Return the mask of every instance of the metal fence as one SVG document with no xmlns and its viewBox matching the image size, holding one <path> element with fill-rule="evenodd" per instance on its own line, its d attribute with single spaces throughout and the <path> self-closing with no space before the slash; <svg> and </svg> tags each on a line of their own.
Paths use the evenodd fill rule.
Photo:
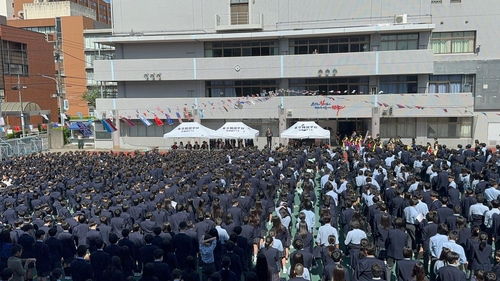
<svg viewBox="0 0 500 281">
<path fill-rule="evenodd" d="M 28 136 L 23 138 L 17 139 L 0 139 L 0 160 L 3 160 L 12 157 L 31 154 L 49 150 L 48 135 L 37 135 L 35 136 Z"/>
</svg>

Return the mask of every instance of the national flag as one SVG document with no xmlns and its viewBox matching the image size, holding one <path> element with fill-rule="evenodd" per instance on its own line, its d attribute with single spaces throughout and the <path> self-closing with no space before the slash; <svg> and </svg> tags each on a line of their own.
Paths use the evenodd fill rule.
<svg viewBox="0 0 500 281">
<path fill-rule="evenodd" d="M 20 127 L 18 126 L 14 126 L 14 130 L 17 132 L 19 132 L 20 131 Z"/>
<path fill-rule="evenodd" d="M 423 111 L 424 107 L 420 106 L 415 106 L 415 108 L 420 109 L 422 109 Z"/>
<path fill-rule="evenodd" d="M 5 132 L 5 128 L 4 127 L 0 127 L 0 132 Z"/>
<path fill-rule="evenodd" d="M 224 105 L 223 108 L 224 108 L 227 113 L 228 111 L 228 110 Z"/>
<path fill-rule="evenodd" d="M 105 130 L 109 133 L 113 133 L 115 131 L 117 130 L 113 130 L 113 129 L 109 124 L 107 121 L 107 119 L 101 119 L 101 122 Z"/>
<path fill-rule="evenodd" d="M 161 119 L 155 114 L 154 117 L 155 123 L 156 121 L 157 126 L 162 126 L 164 125 Z"/>
<path fill-rule="evenodd" d="M 42 128 L 45 129 L 47 129 L 47 124 L 43 123 L 45 124 L 42 124 Z"/>
<path fill-rule="evenodd" d="M 383 105 L 383 103 L 378 102 L 378 106 L 382 107 Z"/>
<path fill-rule="evenodd" d="M 105 119 L 106 122 L 110 127 L 113 131 L 117 131 L 117 128 L 114 123 L 111 119 Z"/>
<path fill-rule="evenodd" d="M 405 106 L 400 104 L 396 104 L 397 107 L 401 109 L 404 108 L 405 108 Z"/>
<path fill-rule="evenodd" d="M 41 115 L 44 119 L 48 121 L 49 120 L 47 115 L 45 114 L 41 114 Z"/>
<path fill-rule="evenodd" d="M 202 120 L 204 117 L 204 115 L 203 110 L 198 110 L 198 114 Z"/>
<path fill-rule="evenodd" d="M 67 120 L 68 119 L 65 113 L 62 113 L 60 114 L 63 120 Z"/>
<path fill-rule="evenodd" d="M 93 122 L 93 120 L 91 119 L 88 120 L 88 125 L 90 126 Z"/>
<path fill-rule="evenodd" d="M 165 117 L 166 115 L 168 125 L 173 125 L 174 123 L 169 114 L 165 114 Z"/>
<path fill-rule="evenodd" d="M 114 116 L 114 115 L 111 109 L 109 112 L 109 117 L 112 121 Z"/>
<path fill-rule="evenodd" d="M 34 127 L 32 126 L 34 125 L 29 125 L 29 130 L 32 131 Z"/>
<path fill-rule="evenodd" d="M 446 112 L 447 114 L 448 111 L 445 107 L 444 110 L 443 108 L 444 112 Z"/>
<path fill-rule="evenodd" d="M 388 107 L 390 106 L 386 103 L 383 103 L 384 107 Z"/>
<path fill-rule="evenodd" d="M 178 118 L 179 123 L 183 123 L 182 118 L 179 112 L 176 112 L 177 120 Z"/>
<path fill-rule="evenodd" d="M 144 125 L 149 126 L 153 125 L 152 124 L 152 122 L 150 121 L 145 117 L 141 115 L 139 115 L 140 120 L 142 121 Z"/>
<path fill-rule="evenodd" d="M 483 115 L 487 116 L 487 113 L 486 112 L 482 112 Z"/>
<path fill-rule="evenodd" d="M 58 128 L 59 126 L 60 125 L 56 122 L 53 123 L 53 128 Z"/>
<path fill-rule="evenodd" d="M 191 121 L 191 118 L 188 112 L 186 107 L 184 107 L 184 112 L 183 112 L 185 117 L 189 120 L 187 121 Z"/>
<path fill-rule="evenodd" d="M 72 124 L 68 121 L 65 122 L 66 126 L 66 127 L 70 127 L 71 125 Z"/>
<path fill-rule="evenodd" d="M 129 126 L 132 127 L 136 126 L 135 123 L 134 123 L 129 119 L 125 117 L 120 117 L 121 120 Z"/>
<path fill-rule="evenodd" d="M 77 112 L 77 116 L 78 115 L 80 119 L 83 119 L 83 117 L 81 112 Z"/>
<path fill-rule="evenodd" d="M 412 107 L 407 105 L 405 105 L 407 108 L 412 109 Z"/>
</svg>

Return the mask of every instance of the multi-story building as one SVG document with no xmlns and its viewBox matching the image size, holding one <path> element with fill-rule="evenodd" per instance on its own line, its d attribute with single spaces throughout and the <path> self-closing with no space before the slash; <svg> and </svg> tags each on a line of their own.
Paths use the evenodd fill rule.
<svg viewBox="0 0 500 281">
<path fill-rule="evenodd" d="M 6 1 L 11 3 L 12 11 L 14 16 L 7 17 L 9 18 L 25 18 L 27 17 L 34 18 L 36 14 L 45 19 L 51 13 L 56 13 L 56 16 L 62 16 L 61 11 L 64 7 L 75 6 L 72 4 L 77 4 L 80 6 L 87 7 L 93 16 L 92 16 L 95 20 L 103 23 L 109 25 L 111 24 L 111 5 L 108 1 L 100 0 L 68 0 L 62 1 L 54 0 L 0 0 L 0 3 L 4 3 L 1 1 Z M 56 4 L 45 4 L 53 7 L 50 9 L 45 8 L 41 9 L 38 3 L 48 3 L 50 2 L 59 2 Z M 65 16 L 71 16 L 80 15 L 76 9 L 70 10 L 66 8 L 66 10 L 70 13 Z M 29 4 L 26 7 L 25 4 Z"/>
<path fill-rule="evenodd" d="M 14 12 L 14 0 L 0 0 L 0 16 L 3 16 L 7 18 L 12 18 L 16 17 L 15 13 Z"/>
<path fill-rule="evenodd" d="M 86 63 L 85 56 L 83 30 L 98 28 L 110 28 L 107 24 L 97 20 L 95 9 L 78 4 L 72 1 L 45 2 L 32 0 L 28 3 L 23 3 L 23 18 L 8 20 L 8 25 L 42 33 L 47 34 L 47 41 L 53 42 L 54 46 L 54 54 L 56 62 L 56 69 L 58 82 L 60 86 L 61 95 L 69 102 L 69 108 L 66 113 L 72 116 L 76 116 L 79 111 L 84 115 L 88 115 L 88 106 L 86 101 L 82 99 L 82 95 L 87 91 L 87 80 L 85 67 Z M 53 70 L 46 70 L 45 72 L 49 71 L 53 74 Z"/>
<path fill-rule="evenodd" d="M 178 111 L 182 117 L 184 108 L 203 124 L 215 130 L 226 121 L 242 120 L 262 132 L 269 126 L 277 135 L 297 120 L 315 120 L 322 126 L 331 129 L 333 140 L 337 131 L 343 137 L 355 130 L 362 134 L 379 134 L 384 138 L 400 136 L 408 142 L 412 137 L 421 145 L 436 137 L 449 144 L 469 143 L 478 138 L 492 146 L 500 142 L 499 89 L 500 51 L 494 43 L 500 34 L 500 29 L 491 28 L 491 23 L 497 20 L 500 8 L 496 0 L 421 0 L 409 1 L 387 0 L 311 1 L 212 0 L 188 2 L 179 0 L 154 0 L 140 2 L 129 0 L 114 0 L 113 5 L 113 35 L 100 41 L 115 47 L 115 59 L 94 61 L 94 79 L 103 82 L 114 81 L 118 83 L 118 98 L 114 100 L 98 100 L 97 111 L 103 114 L 113 110 L 113 116 L 129 116 L 138 126 L 132 127 L 117 122 L 119 130 L 112 135 L 102 134 L 102 140 L 95 141 L 97 146 L 169 146 L 170 142 L 161 137 L 175 126 L 144 126 L 138 119 L 136 111 L 150 119 L 167 111 L 175 117 Z M 282 89 L 279 96 L 268 98 L 257 97 L 260 93 Z"/>
<path fill-rule="evenodd" d="M 96 41 L 105 37 L 109 37 L 112 33 L 112 29 L 92 29 L 88 30 L 84 30 L 85 50 L 85 63 L 87 82 L 87 91 L 93 91 L 97 93 L 100 98 L 117 98 L 117 86 L 116 82 L 109 81 L 103 82 L 98 82 L 93 78 L 94 74 L 93 65 L 95 60 L 109 60 L 114 58 L 114 47 L 109 45 L 102 44 Z M 93 111 L 93 108 L 89 109 Z"/>
<path fill-rule="evenodd" d="M 5 120 L 5 129 L 13 129 L 21 124 L 20 118 L 22 113 L 25 117 L 25 130 L 28 131 L 31 124 L 35 129 L 39 123 L 58 122 L 58 104 L 56 94 L 56 84 L 49 81 L 40 76 L 40 73 L 46 73 L 47 69 L 51 71 L 50 74 L 54 74 L 53 45 L 45 41 L 45 36 L 42 34 L 13 27 L 2 24 L 0 27 L 0 42 L 2 46 L 0 53 L 0 57 L 3 73 L 0 77 L 0 103 L 2 103 L 2 116 Z M 41 114 L 45 114 L 49 120 L 44 119 Z M 3 129 L 0 135 L 4 136 Z"/>
</svg>

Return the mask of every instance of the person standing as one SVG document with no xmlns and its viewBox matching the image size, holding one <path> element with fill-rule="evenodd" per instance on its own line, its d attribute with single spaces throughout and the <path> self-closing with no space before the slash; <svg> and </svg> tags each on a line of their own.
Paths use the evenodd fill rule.
<svg viewBox="0 0 500 281">
<path fill-rule="evenodd" d="M 37 261 L 33 258 L 30 258 L 26 260 L 24 267 L 23 267 L 21 259 L 22 251 L 23 253 L 23 247 L 19 244 L 17 244 L 12 247 L 11 254 L 13 254 L 9 258 L 7 262 L 9 268 L 13 271 L 13 275 L 11 279 L 9 280 L 16 281 L 23 281 L 25 280 L 25 276 L 29 265 Z"/>
<path fill-rule="evenodd" d="M 209 235 L 203 235 L 199 245 L 201 259 L 202 263 L 202 280 L 204 281 L 208 280 L 211 275 L 216 272 L 214 253 L 214 250 L 216 246 L 216 237 L 212 237 Z"/>
<path fill-rule="evenodd" d="M 267 142 L 267 146 L 270 150 L 272 145 L 272 140 L 273 134 L 270 128 L 268 126 L 266 133 Z"/>
</svg>

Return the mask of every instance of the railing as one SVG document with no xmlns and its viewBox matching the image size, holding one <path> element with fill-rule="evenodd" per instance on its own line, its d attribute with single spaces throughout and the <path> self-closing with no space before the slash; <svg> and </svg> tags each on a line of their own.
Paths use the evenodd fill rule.
<svg viewBox="0 0 500 281">
<path fill-rule="evenodd" d="M 216 28 L 221 27 L 234 26 L 234 28 L 263 28 L 263 14 L 258 13 L 238 12 L 240 13 L 220 14 L 216 14 Z"/>
<path fill-rule="evenodd" d="M 49 150 L 48 137 L 47 135 L 40 135 L 36 136 L 29 136 L 24 138 L 16 139 L 8 139 L 6 140 L 0 139 L 0 160 L 3 160 L 12 157 L 31 154 Z"/>
</svg>

